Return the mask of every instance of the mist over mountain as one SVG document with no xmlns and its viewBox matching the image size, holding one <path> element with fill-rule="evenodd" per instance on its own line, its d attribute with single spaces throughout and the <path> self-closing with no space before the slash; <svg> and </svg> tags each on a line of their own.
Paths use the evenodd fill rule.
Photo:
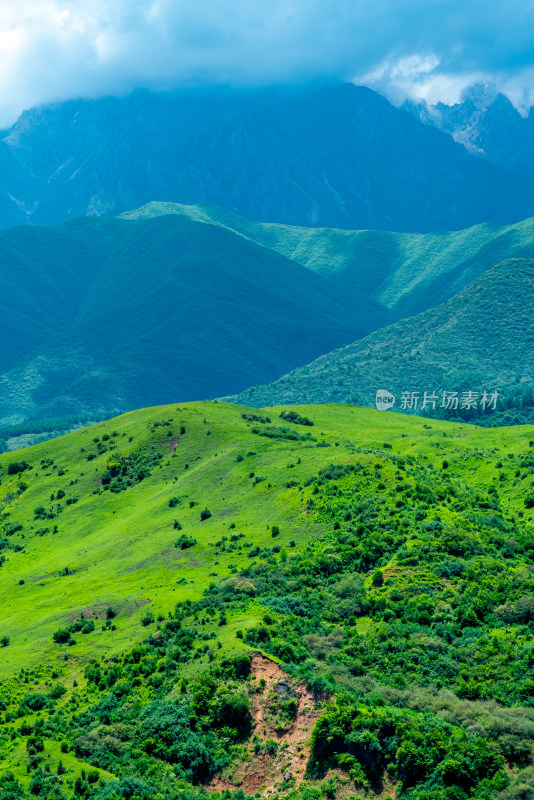
<svg viewBox="0 0 534 800">
<path fill-rule="evenodd" d="M 534 181 L 478 159 L 446 134 L 422 123 L 406 110 L 398 110 L 384 98 L 365 87 L 346 84 L 317 89 L 180 91 L 172 93 L 137 92 L 127 97 L 68 102 L 25 112 L 3 139 L 0 149 L 0 166 L 3 178 L 0 200 L 0 225 L 6 227 L 21 223 L 52 224 L 75 217 L 112 214 L 155 200 L 189 203 L 211 202 L 254 219 L 300 225 L 416 231 L 457 229 L 485 221 L 512 222 L 534 214 Z"/>
<path fill-rule="evenodd" d="M 411 112 L 420 120 L 450 134 L 458 142 L 464 145 L 469 152 L 524 177 L 532 178 L 534 174 L 534 159 L 532 155 L 534 144 L 534 109 L 530 109 L 526 115 L 522 115 L 514 106 L 508 97 L 488 85 L 475 85 L 466 92 L 462 101 L 451 106 L 441 102 L 433 106 L 423 102 L 406 102 L 402 107 Z"/>
</svg>

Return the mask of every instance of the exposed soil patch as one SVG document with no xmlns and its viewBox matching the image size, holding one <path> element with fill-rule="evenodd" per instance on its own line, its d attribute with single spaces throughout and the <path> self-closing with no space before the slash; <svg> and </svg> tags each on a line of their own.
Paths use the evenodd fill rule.
<svg viewBox="0 0 534 800">
<path fill-rule="evenodd" d="M 281 789 L 298 786 L 304 778 L 310 753 L 310 740 L 312 729 L 322 713 L 324 697 L 317 697 L 302 684 L 298 683 L 285 674 L 277 664 L 259 653 L 252 657 L 251 671 L 255 692 L 252 696 L 253 733 L 246 760 L 230 774 L 221 776 L 212 783 L 211 788 L 218 791 L 240 787 L 250 796 L 259 791 L 263 797 L 268 797 Z"/>
<path fill-rule="evenodd" d="M 41 582 L 48 579 L 52 578 L 69 577 L 81 571 L 86 573 L 88 568 L 84 568 L 80 570 L 70 569 L 67 574 L 63 570 L 59 570 L 40 576 L 31 579 L 35 582 Z"/>
<path fill-rule="evenodd" d="M 173 455 L 175 452 L 179 443 L 179 436 L 175 436 L 172 438 L 164 441 L 156 442 L 160 446 L 168 446 L 170 455 Z"/>
</svg>

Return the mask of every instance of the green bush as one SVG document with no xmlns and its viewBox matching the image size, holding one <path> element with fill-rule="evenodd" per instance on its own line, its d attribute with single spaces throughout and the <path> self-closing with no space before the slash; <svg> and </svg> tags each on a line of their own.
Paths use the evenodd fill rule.
<svg viewBox="0 0 534 800">
<path fill-rule="evenodd" d="M 195 538 L 185 535 L 187 534 L 183 534 L 175 541 L 175 547 L 182 550 L 190 548 L 197 544 L 197 540 Z"/>
<path fill-rule="evenodd" d="M 28 462 L 24 461 L 14 462 L 9 463 L 8 468 L 8 475 L 13 475 L 21 473 L 31 468 L 31 466 Z"/>
<path fill-rule="evenodd" d="M 60 629 L 53 634 L 53 642 L 60 644 L 65 644 L 70 642 L 72 638 L 70 629 L 66 628 L 67 629 Z"/>
</svg>

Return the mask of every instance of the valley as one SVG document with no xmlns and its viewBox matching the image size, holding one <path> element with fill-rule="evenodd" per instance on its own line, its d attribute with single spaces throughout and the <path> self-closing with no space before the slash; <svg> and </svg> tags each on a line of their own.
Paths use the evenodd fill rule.
<svg viewBox="0 0 534 800">
<path fill-rule="evenodd" d="M 373 405 L 375 389 L 416 381 L 461 390 L 483 383 L 507 397 L 529 390 L 530 296 L 531 270 L 522 266 L 523 283 L 513 280 L 513 268 L 496 282 L 490 280 L 500 259 L 520 258 L 526 266 L 534 253 L 534 228 L 531 219 L 508 227 L 485 225 L 457 232 L 433 234 L 398 234 L 380 231 L 347 231 L 256 223 L 220 208 L 155 202 L 114 219 L 82 219 L 48 228 L 26 226 L 0 232 L 0 273 L 4 288 L 0 302 L 0 385 L 0 421 L 7 429 L 0 439 L 9 439 L 9 426 L 32 423 L 37 431 L 51 418 L 79 418 L 92 421 L 127 409 L 168 402 L 238 395 L 248 405 L 294 402 L 354 402 Z M 455 340 L 451 331 L 444 332 L 441 308 L 457 308 L 468 305 L 453 326 L 458 338 L 467 324 L 476 345 L 467 363 L 468 351 L 448 366 L 442 346 L 427 364 L 422 348 L 431 352 L 439 337 Z M 332 381 L 315 365 L 336 361 L 339 347 L 345 347 L 343 373 Z M 306 377 L 298 390 L 288 388 L 293 378 L 282 378 L 274 390 L 260 388 L 297 369 Z M 391 348 L 385 344 L 393 334 L 402 359 L 393 365 Z M 366 351 L 369 342 L 369 354 L 357 358 L 365 367 L 349 364 L 348 353 Z M 527 370 L 518 384 L 517 360 L 520 356 Z M 492 364 L 495 348 L 502 349 L 497 372 Z"/>
</svg>

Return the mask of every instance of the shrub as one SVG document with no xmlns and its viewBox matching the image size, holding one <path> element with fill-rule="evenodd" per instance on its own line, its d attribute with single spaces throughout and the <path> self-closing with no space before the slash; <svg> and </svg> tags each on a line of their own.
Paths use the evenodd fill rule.
<svg viewBox="0 0 534 800">
<path fill-rule="evenodd" d="M 262 424 L 268 424 L 272 421 L 269 417 L 258 415 L 251 413 L 242 413 L 242 418 L 248 421 L 254 422 L 258 422 Z"/>
<path fill-rule="evenodd" d="M 81 633 L 84 634 L 88 634 L 94 631 L 95 630 L 95 626 L 94 621 L 90 620 L 86 620 L 81 628 Z"/>
<path fill-rule="evenodd" d="M 139 737 L 145 742 L 157 758 L 162 758 L 169 763 L 176 765 L 178 773 L 182 779 L 197 782 L 205 781 L 228 761 L 227 753 L 214 752 L 213 737 L 203 735 L 201 731 L 193 730 L 191 710 L 186 704 L 167 701 L 151 702 L 142 712 L 137 723 Z"/>
<path fill-rule="evenodd" d="M 315 426 L 312 420 L 306 417 L 301 416 L 297 412 L 293 411 L 282 411 L 279 416 L 284 420 L 292 423 L 307 426 Z"/>
<path fill-rule="evenodd" d="M 373 573 L 372 580 L 372 585 L 376 587 L 379 587 L 383 585 L 384 581 L 383 572 L 379 569 L 378 569 Z"/>
<path fill-rule="evenodd" d="M 266 753 L 271 756 L 275 756 L 278 750 L 278 744 L 275 740 L 271 739 L 266 739 L 263 746 Z"/>
<path fill-rule="evenodd" d="M 212 515 L 209 509 L 205 508 L 201 513 L 200 517 L 201 521 L 204 521 L 210 518 Z"/>
<path fill-rule="evenodd" d="M 259 626 L 261 627 L 251 628 L 247 630 L 244 637 L 244 641 L 248 644 L 255 645 L 269 642 L 271 638 L 269 630 L 263 626 Z"/>
<path fill-rule="evenodd" d="M 247 734 L 250 730 L 252 720 L 250 710 L 250 700 L 248 696 L 241 692 L 235 693 L 224 693 L 217 701 L 215 716 L 215 722 L 221 727 L 227 727 L 236 730 L 238 736 L 240 737 Z"/>
<path fill-rule="evenodd" d="M 197 544 L 197 540 L 195 538 L 187 536 L 186 534 L 182 534 L 175 543 L 175 547 L 182 550 L 187 549 Z"/>
<path fill-rule="evenodd" d="M 31 465 L 25 461 L 18 462 L 11 462 L 8 466 L 8 475 L 14 475 L 23 472 L 28 469 L 31 469 Z"/>
<path fill-rule="evenodd" d="M 25 707 L 32 711 L 36 711 L 41 710 L 46 707 L 48 703 L 48 699 L 47 695 L 40 693 L 31 693 L 26 695 L 21 702 L 21 707 Z"/>
<path fill-rule="evenodd" d="M 53 634 L 53 642 L 60 644 L 64 644 L 68 643 L 71 639 L 71 631 L 67 628 L 65 629 L 60 629 Z"/>
</svg>

